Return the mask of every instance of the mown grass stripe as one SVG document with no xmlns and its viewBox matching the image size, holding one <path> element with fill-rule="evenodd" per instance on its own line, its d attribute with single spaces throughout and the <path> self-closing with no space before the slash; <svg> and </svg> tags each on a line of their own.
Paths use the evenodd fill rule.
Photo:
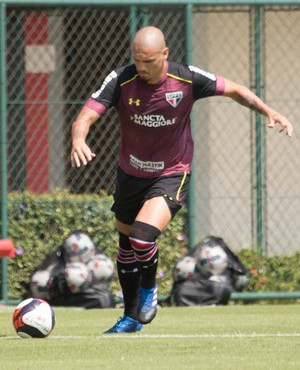
<svg viewBox="0 0 300 370">
<path fill-rule="evenodd" d="M 165 338 L 168 339 L 172 338 L 177 339 L 200 338 L 246 338 L 269 337 L 300 337 L 300 333 L 268 333 L 270 334 L 262 333 L 252 333 L 246 334 L 242 333 L 220 334 L 133 334 L 127 333 L 129 334 L 114 334 L 110 335 L 88 336 L 51 336 L 51 335 L 46 339 L 53 339 L 51 340 L 62 339 L 121 339 L 143 339 L 147 338 L 152 339 L 161 339 Z M 23 339 L 16 336 L 0 336 L 0 339 Z"/>
</svg>

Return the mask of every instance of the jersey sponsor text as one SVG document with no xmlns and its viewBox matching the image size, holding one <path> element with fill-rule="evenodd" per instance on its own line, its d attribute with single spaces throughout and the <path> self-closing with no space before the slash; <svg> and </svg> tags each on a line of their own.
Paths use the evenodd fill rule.
<svg viewBox="0 0 300 370">
<path fill-rule="evenodd" d="M 132 121 L 137 124 L 143 126 L 156 128 L 159 127 L 167 126 L 175 124 L 177 118 L 167 119 L 162 115 L 142 115 L 134 114 L 131 118 Z"/>
</svg>

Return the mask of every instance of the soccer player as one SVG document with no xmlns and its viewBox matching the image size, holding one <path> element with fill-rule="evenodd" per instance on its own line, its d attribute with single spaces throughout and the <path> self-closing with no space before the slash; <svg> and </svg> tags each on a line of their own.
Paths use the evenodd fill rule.
<svg viewBox="0 0 300 370">
<path fill-rule="evenodd" d="M 114 107 L 119 115 L 121 131 L 116 188 L 112 210 L 115 214 L 119 240 L 117 259 L 118 275 L 124 298 L 124 315 L 106 333 L 136 332 L 141 330 L 143 325 L 151 322 L 156 315 L 157 307 L 157 296 L 156 273 L 158 262 L 158 248 L 156 240 L 181 207 L 187 194 L 193 155 L 193 142 L 190 125 L 190 115 L 194 102 L 199 99 L 220 95 L 227 97 L 267 117 L 268 127 L 272 128 L 279 123 L 281 131 L 292 137 L 292 126 L 286 117 L 272 109 L 247 88 L 222 77 L 201 70 L 192 66 L 184 66 L 168 60 L 169 50 L 165 42 L 164 34 L 157 27 L 147 26 L 137 32 L 132 43 L 133 64 L 117 68 L 107 76 L 98 90 L 94 92 L 86 102 L 72 126 L 72 142 L 71 161 L 73 168 L 87 165 L 96 155 L 85 142 L 90 128 L 109 108 Z"/>
</svg>

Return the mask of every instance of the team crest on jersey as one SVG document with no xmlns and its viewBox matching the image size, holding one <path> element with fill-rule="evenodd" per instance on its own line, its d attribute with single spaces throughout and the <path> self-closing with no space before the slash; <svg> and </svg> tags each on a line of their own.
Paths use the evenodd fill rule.
<svg viewBox="0 0 300 370">
<path fill-rule="evenodd" d="M 181 91 L 177 91 L 179 92 L 170 93 L 166 93 L 166 99 L 169 104 L 175 108 L 176 108 L 182 99 L 183 97 L 183 92 Z"/>
</svg>

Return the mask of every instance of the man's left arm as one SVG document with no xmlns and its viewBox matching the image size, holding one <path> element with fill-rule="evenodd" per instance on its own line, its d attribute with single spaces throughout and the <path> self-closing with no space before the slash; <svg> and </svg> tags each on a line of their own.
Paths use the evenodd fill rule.
<svg viewBox="0 0 300 370">
<path fill-rule="evenodd" d="M 242 85 L 237 84 L 229 80 L 224 79 L 224 91 L 223 95 L 229 97 L 234 100 L 238 103 L 242 105 L 267 117 L 268 121 L 268 127 L 273 128 L 278 123 L 281 127 L 280 132 L 285 132 L 290 138 L 292 135 L 293 129 L 292 125 L 286 117 L 278 112 L 271 108 L 266 104 L 256 95 L 252 91 L 246 87 Z"/>
</svg>

